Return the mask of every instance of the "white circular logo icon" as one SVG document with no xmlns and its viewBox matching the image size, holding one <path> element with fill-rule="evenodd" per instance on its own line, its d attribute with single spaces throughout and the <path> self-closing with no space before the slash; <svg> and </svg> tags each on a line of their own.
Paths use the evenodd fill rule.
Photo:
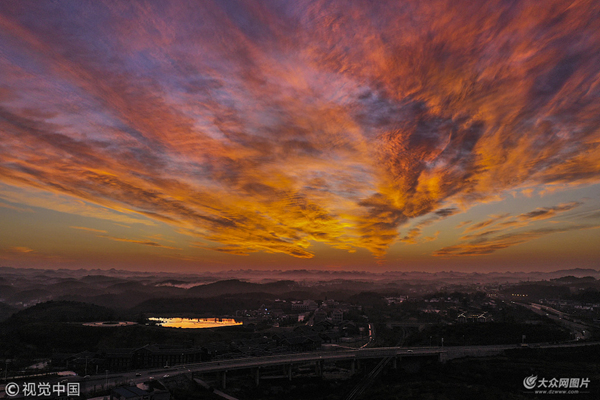
<svg viewBox="0 0 600 400">
<path fill-rule="evenodd" d="M 537 376 L 533 376 L 527 377 L 523 380 L 523 384 L 526 389 L 532 389 L 535 387 L 537 380 Z"/>
<path fill-rule="evenodd" d="M 5 392 L 7 396 L 13 397 L 18 395 L 19 391 L 19 386 L 17 383 L 11 382 L 5 385 Z"/>
</svg>

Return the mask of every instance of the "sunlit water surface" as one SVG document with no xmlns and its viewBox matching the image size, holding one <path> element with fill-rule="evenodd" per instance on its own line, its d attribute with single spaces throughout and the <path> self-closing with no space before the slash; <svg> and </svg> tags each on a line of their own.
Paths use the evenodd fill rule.
<svg viewBox="0 0 600 400">
<path fill-rule="evenodd" d="M 235 319 L 227 318 L 160 318 L 149 318 L 149 320 L 154 321 L 159 325 L 164 327 L 187 328 L 192 328 L 196 329 L 201 328 L 211 328 L 218 327 L 242 325 L 242 322 L 237 322 Z"/>
</svg>

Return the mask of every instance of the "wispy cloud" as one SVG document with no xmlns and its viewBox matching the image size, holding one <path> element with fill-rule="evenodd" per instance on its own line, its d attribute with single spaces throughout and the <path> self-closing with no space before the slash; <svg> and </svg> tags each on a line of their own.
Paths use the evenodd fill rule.
<svg viewBox="0 0 600 400">
<path fill-rule="evenodd" d="M 30 248 L 23 246 L 19 246 L 17 247 L 13 247 L 6 249 L 9 251 L 7 252 L 18 253 L 30 253 L 34 252 L 34 250 Z"/>
<path fill-rule="evenodd" d="M 548 234 L 595 228 L 599 225 L 585 225 L 581 224 L 569 226 L 547 227 L 524 231 L 515 231 L 515 229 L 523 228 L 535 222 L 548 219 L 569 211 L 583 204 L 582 202 L 570 202 L 555 206 L 538 208 L 530 212 L 521 214 L 517 216 L 511 216 L 510 214 L 494 215 L 488 219 L 465 229 L 466 234 L 461 237 L 461 243 L 445 247 L 434 252 L 433 255 L 446 257 L 472 255 L 484 255 L 548 235 Z M 549 221 L 559 223 L 559 221 Z"/>
<path fill-rule="evenodd" d="M 474 221 L 470 220 L 466 220 L 459 223 L 455 228 L 455 229 L 459 229 L 464 227 L 472 223 Z"/>
<path fill-rule="evenodd" d="M 38 187 L 21 187 L 10 185 L 0 183 L 0 198 L 10 202 L 48 209 L 60 212 L 94 218 L 107 220 L 124 222 L 132 224 L 142 224 L 148 226 L 152 226 L 156 224 L 151 220 L 139 218 L 134 215 L 128 215 L 122 206 L 111 208 L 90 201 L 84 201 L 79 198 L 71 196 L 67 193 L 53 193 L 42 189 Z"/>
<path fill-rule="evenodd" d="M 417 244 L 417 239 L 421 234 L 422 229 L 435 223 L 445 218 L 449 217 L 458 213 L 458 209 L 453 207 L 449 208 L 443 208 L 433 212 L 431 216 L 417 224 L 407 232 L 409 233 L 400 239 L 400 241 L 405 243 L 412 244 Z M 426 242 L 431 241 L 436 239 L 440 232 L 437 232 L 434 237 L 427 237 L 423 240 Z"/>
<path fill-rule="evenodd" d="M 433 255 L 442 257 L 487 255 L 506 248 L 524 243 L 551 234 L 587 229 L 598 229 L 600 225 L 577 225 L 573 226 L 556 228 L 543 228 L 520 232 L 509 233 L 487 238 L 487 233 L 480 234 L 475 240 L 468 242 L 442 248 L 434 252 Z M 490 233 L 495 233 L 498 231 L 494 231 Z"/>
<path fill-rule="evenodd" d="M 521 221 L 533 221 L 546 219 L 551 218 L 562 212 L 569 211 L 579 206 L 584 203 L 578 202 L 572 202 L 568 203 L 562 204 L 552 207 L 546 207 L 538 208 L 535 210 L 518 216 L 517 219 Z"/>
<path fill-rule="evenodd" d="M 509 217 L 511 215 L 507 213 L 506 214 L 498 215 L 494 215 L 490 216 L 490 218 L 481 222 L 474 224 L 465 229 L 464 233 L 466 233 L 482 229 L 496 223 L 497 222 L 505 219 Z"/>
<path fill-rule="evenodd" d="M 87 231 L 97 233 L 108 233 L 106 232 L 108 231 L 91 228 L 86 227 L 70 226 L 70 228 L 75 229 Z"/>
<path fill-rule="evenodd" d="M 99 237 L 105 238 L 110 240 L 131 243 L 138 244 L 152 247 L 161 248 L 172 250 L 181 250 L 181 248 L 163 245 L 154 241 L 144 240 L 138 240 L 134 239 L 122 238 L 106 235 L 99 235 Z"/>
<path fill-rule="evenodd" d="M 12 205 L 0 202 L 0 207 L 9 209 L 20 212 L 34 212 L 33 210 L 29 208 L 25 208 L 19 207 Z"/>
<path fill-rule="evenodd" d="M 196 4 L 180 1 L 140 3 L 102 2 L 0 2 L 0 42 L 5 55 L 0 62 L 0 196 L 9 202 L 109 220 L 125 224 L 163 222 L 201 241 L 207 248 L 236 255 L 261 251 L 310 258 L 312 241 L 350 251 L 364 247 L 380 258 L 396 240 L 412 243 L 420 236 L 423 223 L 399 237 L 399 227 L 430 215 L 430 224 L 444 217 L 443 210 L 464 209 L 522 187 L 559 187 L 600 181 L 599 111 L 600 81 L 600 35 L 596 26 L 597 2 L 580 1 L 564 8 L 559 0 L 549 0 L 543 7 L 528 1 L 441 1 L 433 3 L 423 1 L 357 2 L 204 2 Z M 517 221 L 538 220 L 562 210 L 539 209 Z M 473 223 L 469 233 L 503 222 L 499 220 Z M 111 238 L 158 247 L 158 242 Z"/>
<path fill-rule="evenodd" d="M 440 233 L 439 229 L 438 232 L 437 230 L 433 236 L 427 236 L 423 238 L 423 242 L 429 242 L 437 240 L 438 237 Z"/>
</svg>

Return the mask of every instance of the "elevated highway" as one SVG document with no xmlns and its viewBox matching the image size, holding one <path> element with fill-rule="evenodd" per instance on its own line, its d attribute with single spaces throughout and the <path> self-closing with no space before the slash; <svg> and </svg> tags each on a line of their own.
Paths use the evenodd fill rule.
<svg viewBox="0 0 600 400">
<path fill-rule="evenodd" d="M 314 364 L 316 373 L 323 373 L 323 362 L 348 361 L 352 369 L 362 360 L 373 360 L 390 358 L 393 365 L 408 360 L 416 360 L 423 358 L 435 359 L 441 362 L 459 357 L 482 357 L 501 353 L 506 350 L 522 348 L 520 344 L 508 345 L 466 346 L 440 347 L 416 347 L 412 348 L 400 347 L 366 348 L 350 350 L 308 352 L 261 357 L 252 357 L 199 363 L 177 366 L 167 369 L 151 369 L 112 374 L 107 372 L 91 376 L 86 379 L 78 376 L 66 378 L 69 382 L 76 381 L 80 382 L 82 392 L 85 393 L 125 384 L 135 384 L 145 382 L 149 380 L 161 380 L 181 374 L 198 374 L 215 373 L 219 374 L 221 381 L 225 384 L 227 371 L 244 370 L 253 371 L 258 382 L 261 369 L 272 367 L 283 367 L 291 380 L 293 365 Z M 596 345 L 600 345 L 600 342 L 574 342 L 557 344 L 534 344 L 530 347 L 541 348 L 563 348 Z M 53 382 L 63 378 L 48 378 L 43 380 Z M 4 385 L 0 385 L 0 398 L 3 394 Z M 9 383 L 12 377 L 8 377 Z"/>
</svg>

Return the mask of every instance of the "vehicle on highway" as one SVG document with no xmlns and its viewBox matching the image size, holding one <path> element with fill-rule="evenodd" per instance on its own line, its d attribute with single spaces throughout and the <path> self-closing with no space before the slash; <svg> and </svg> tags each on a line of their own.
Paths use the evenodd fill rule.
<svg viewBox="0 0 600 400">
<path fill-rule="evenodd" d="M 170 376 L 169 374 L 166 374 L 162 377 L 166 378 Z"/>
<path fill-rule="evenodd" d="M 138 377 L 142 375 L 142 374 L 138 372 L 138 373 L 135 374 L 136 377 Z"/>
</svg>

